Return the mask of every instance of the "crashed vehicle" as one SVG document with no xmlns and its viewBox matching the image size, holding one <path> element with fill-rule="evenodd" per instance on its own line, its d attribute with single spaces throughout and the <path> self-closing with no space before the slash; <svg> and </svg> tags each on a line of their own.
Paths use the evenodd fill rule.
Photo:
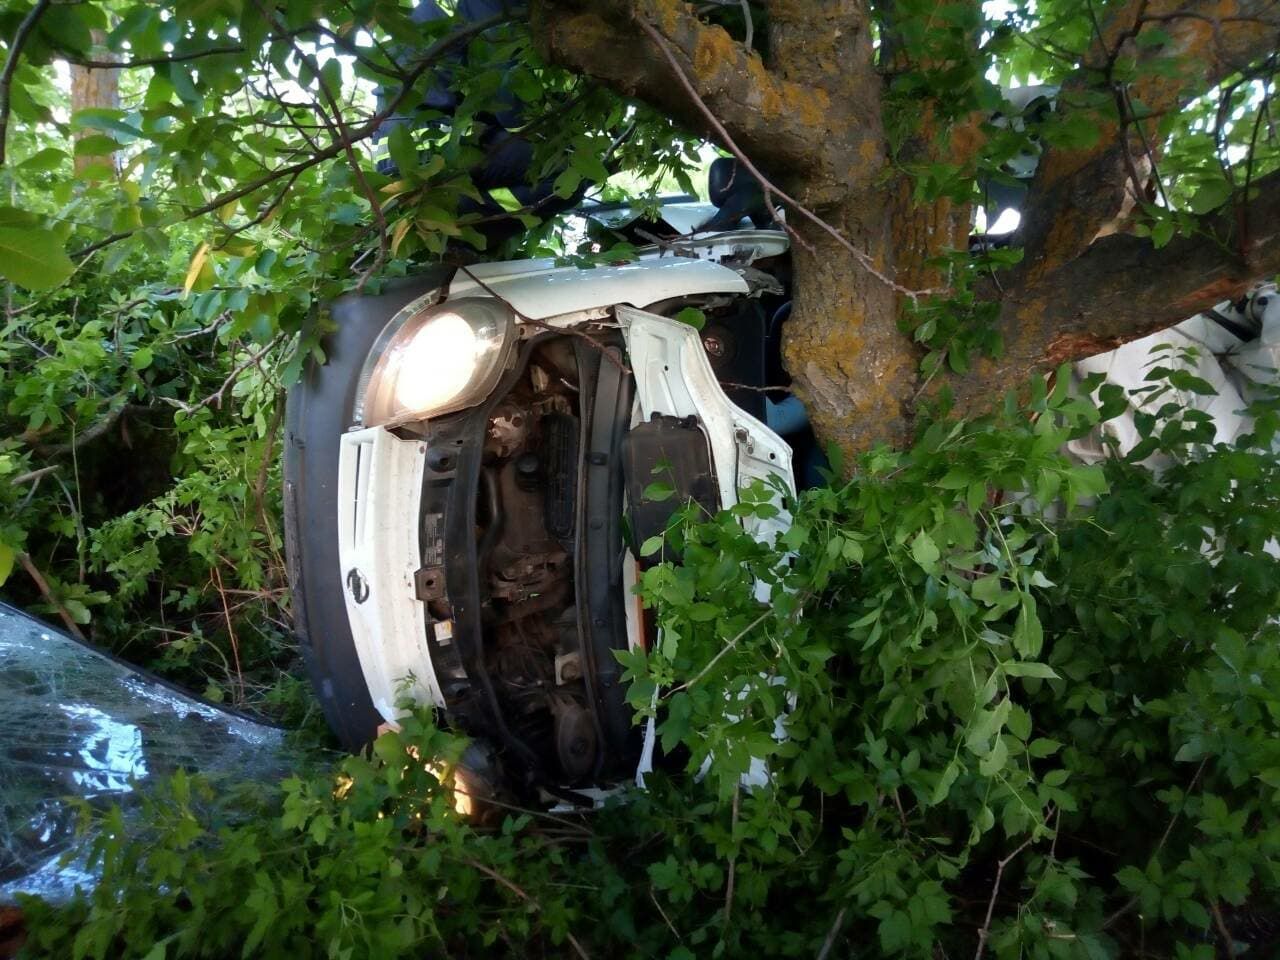
<svg viewBox="0 0 1280 960">
<path fill-rule="evenodd" d="M 327 721 L 345 747 L 359 750 L 401 715 L 406 703 L 433 706 L 476 743 L 465 764 L 484 790 L 508 791 L 525 800 L 590 804 L 602 789 L 642 776 L 653 763 L 653 730 L 634 726 L 615 653 L 652 644 L 656 627 L 633 590 L 644 565 L 637 546 L 664 529 L 674 504 L 693 500 L 710 511 L 733 506 L 744 485 L 772 478 L 773 490 L 791 492 L 816 480 L 821 458 L 800 402 L 789 394 L 779 346 L 790 309 L 788 236 L 773 220 L 753 179 L 725 157 L 710 166 L 707 205 L 683 199 L 662 205 L 659 217 L 622 205 L 573 203 L 593 231 L 639 247 L 629 260 L 586 268 L 545 259 L 434 267 L 388 284 L 375 296 L 348 296 L 330 305 L 334 331 L 323 347 L 327 362 L 310 366 L 288 397 L 285 461 L 286 536 L 298 632 Z M 1236 304 L 1225 303 L 1200 319 L 1241 343 L 1259 338 L 1262 312 L 1280 312 L 1280 297 L 1271 288 Z M 986 185 L 987 213 L 1016 208 L 1037 158 L 1017 157 L 1002 182 Z M 1006 124 L 1051 107 L 1052 87 L 1011 92 Z M 524 185 L 527 165 L 472 171 L 480 186 Z M 787 527 L 782 509 L 773 519 L 742 518 L 750 533 L 768 539 Z M 495 120 L 499 157 L 527 154 L 517 135 Z M 659 469 L 676 494 L 661 504 L 642 496 Z M 556 204 L 549 181 L 520 188 L 522 201 Z M 1007 242 L 983 235 L 971 243 L 977 250 Z"/>
<path fill-rule="evenodd" d="M 636 546 L 662 531 L 675 504 L 692 499 L 710 511 L 734 505 L 740 489 L 758 479 L 793 492 L 816 474 L 816 450 L 801 404 L 786 392 L 779 347 L 789 309 L 787 235 L 743 222 L 730 230 L 698 230 L 721 212 L 713 205 L 679 202 L 665 206 L 657 223 L 620 208 L 590 214 L 621 234 L 667 235 L 629 261 L 587 269 L 536 259 L 434 269 L 391 283 L 377 296 L 349 296 L 333 304 L 326 364 L 312 366 L 289 396 L 285 461 L 287 538 L 299 631 L 326 718 L 345 746 L 357 750 L 400 715 L 406 701 L 433 706 L 482 746 L 469 760 L 486 784 L 529 798 L 588 802 L 598 790 L 643 774 L 652 762 L 652 735 L 634 727 L 614 652 L 652 644 L 655 627 L 633 590 L 644 563 Z M 1233 355 L 1245 376 L 1280 351 L 1280 294 L 1265 284 L 1243 299 L 1189 319 L 1168 334 L 1213 348 L 1192 362 L 1198 375 L 1230 387 L 1211 367 L 1216 355 Z M 1141 386 L 1151 344 L 1144 340 L 1082 363 L 1081 372 L 1104 373 L 1125 387 Z M 770 539 L 789 522 L 784 510 L 771 519 L 742 518 L 752 535 Z M 676 488 L 674 497 L 657 504 L 642 496 L 657 471 Z M 733 164 L 713 165 L 711 197 L 723 203 Z M 1233 404 L 1226 392 L 1211 399 L 1188 394 L 1183 405 Z M 705 322 L 698 328 L 678 316 L 691 307 Z M 1104 455 L 1092 446 L 1071 451 L 1086 460 Z M 1230 410 L 1207 411 L 1228 425 Z M 1122 448 L 1137 439 L 1116 433 Z"/>
<path fill-rule="evenodd" d="M 780 382 L 779 340 L 786 313 L 787 236 L 779 229 L 689 230 L 718 214 L 715 205 L 676 202 L 644 226 L 670 235 L 626 262 L 586 269 L 539 259 L 435 269 L 390 284 L 377 296 L 349 296 L 331 305 L 335 332 L 325 346 L 327 363 L 312 366 L 289 397 L 285 461 L 288 546 L 294 578 L 298 626 L 327 719 L 345 746 L 357 749 L 399 716 L 406 700 L 439 707 L 450 722 L 490 748 L 485 776 L 521 794 L 555 797 L 632 778 L 641 759 L 643 735 L 633 725 L 614 652 L 652 643 L 655 627 L 633 591 L 642 563 L 635 546 L 664 529 L 674 504 L 691 498 L 711 511 L 733 505 L 742 486 L 774 476 L 794 491 L 793 457 L 812 457 L 812 435 L 795 399 L 775 401 L 762 388 Z M 658 505 L 641 496 L 658 471 L 677 488 L 673 500 Z M 784 516 L 744 520 L 754 534 L 768 538 L 786 525 Z M 593 212 L 614 229 L 627 230 L 627 210 Z M 691 307 L 705 320 L 700 329 L 676 316 Z"/>
</svg>

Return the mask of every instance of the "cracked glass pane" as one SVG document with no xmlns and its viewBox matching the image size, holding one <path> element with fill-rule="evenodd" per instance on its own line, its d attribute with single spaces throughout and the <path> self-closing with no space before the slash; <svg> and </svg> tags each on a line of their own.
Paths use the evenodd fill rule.
<svg viewBox="0 0 1280 960">
<path fill-rule="evenodd" d="M 22 891 L 60 900 L 94 879 L 80 865 L 58 863 L 75 839 L 76 811 L 69 798 L 80 798 L 101 809 L 118 802 L 129 817 L 133 793 L 148 781 L 164 777 L 181 768 L 208 776 L 260 781 L 278 778 L 287 770 L 282 731 L 210 705 L 87 646 L 10 607 L 0 604 L 0 903 Z"/>
</svg>

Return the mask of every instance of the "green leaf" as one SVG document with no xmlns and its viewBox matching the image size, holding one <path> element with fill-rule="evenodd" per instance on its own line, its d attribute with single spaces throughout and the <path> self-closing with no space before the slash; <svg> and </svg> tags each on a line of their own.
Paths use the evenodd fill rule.
<svg viewBox="0 0 1280 960">
<path fill-rule="evenodd" d="M 1046 679 L 1059 679 L 1059 675 L 1050 667 L 1046 664 L 1038 662 L 1023 661 L 1021 662 L 1008 662 L 1003 665 L 1003 670 L 1008 676 L 1017 677 L 1032 677 Z"/>
<path fill-rule="evenodd" d="M 418 166 L 418 153 L 409 124 L 401 123 L 394 127 L 387 139 L 389 154 L 402 176 L 408 176 L 414 173 Z"/>
<path fill-rule="evenodd" d="M 1047 738 L 1037 738 L 1028 745 L 1028 751 L 1031 756 L 1035 758 L 1042 758 L 1050 756 L 1056 752 L 1061 748 L 1062 744 L 1055 740 Z"/>
<path fill-rule="evenodd" d="M 641 545 L 639 550 L 640 556 L 645 557 L 653 555 L 657 553 L 662 549 L 663 543 L 663 537 L 660 535 L 647 538 Z"/>
<path fill-rule="evenodd" d="M 906 912 L 895 910 L 880 922 L 878 930 L 881 947 L 887 953 L 896 953 L 907 947 L 912 941 L 912 928 L 910 916 Z"/>
<path fill-rule="evenodd" d="M 554 193 L 565 200 L 574 194 L 583 178 L 575 168 L 569 166 L 555 180 L 553 186 Z"/>
<path fill-rule="evenodd" d="M 1003 769 L 1008 759 L 1008 748 L 1003 737 L 997 737 L 990 752 L 979 761 L 979 771 L 983 776 L 991 777 Z"/>
<path fill-rule="evenodd" d="M 62 241 L 51 231 L 40 228 L 24 228 L 0 227 L 0 276 L 18 285 L 37 292 L 52 289 L 66 280 L 74 270 L 74 265 L 65 250 Z"/>
<path fill-rule="evenodd" d="M 952 786 L 958 777 L 961 769 L 959 762 L 953 760 L 945 769 L 936 784 L 930 798 L 931 805 L 938 805 L 946 799 Z"/>
<path fill-rule="evenodd" d="M 1033 658 L 1040 654 L 1043 644 L 1043 630 L 1035 608 L 1035 602 L 1031 597 L 1024 595 L 1021 603 L 1012 638 L 1015 649 L 1024 657 Z M 1037 675 L 1032 673 L 1018 674 L 1006 669 L 1013 675 Z M 1027 666 L 1043 667 L 1042 663 Z"/>
<path fill-rule="evenodd" d="M 1214 179 L 1201 184 L 1189 203 L 1189 207 L 1192 212 L 1201 215 L 1205 214 L 1223 205 L 1232 196 L 1232 186 L 1226 179 Z"/>
<path fill-rule="evenodd" d="M 922 530 L 913 540 L 911 548 L 911 556 L 919 566 L 927 572 L 931 573 L 935 571 L 940 557 L 940 551 L 932 538 Z"/>
<path fill-rule="evenodd" d="M 19 171 L 29 173 L 39 173 L 50 172 L 58 169 L 68 162 L 70 158 L 63 150 L 52 147 L 46 147 L 20 163 L 17 167 Z"/>
<path fill-rule="evenodd" d="M 1184 900 L 1181 905 L 1181 916 L 1187 922 L 1200 929 L 1205 929 L 1209 926 L 1210 920 L 1209 914 L 1201 904 L 1193 900 Z"/>
<path fill-rule="evenodd" d="M 642 499 L 655 502 L 661 502 L 670 499 L 675 493 L 675 488 L 669 483 L 665 481 L 654 481 L 646 486 L 642 493 Z"/>
<path fill-rule="evenodd" d="M 0 585 L 3 585 L 11 574 L 13 569 L 16 554 L 13 548 L 0 540 Z"/>
<path fill-rule="evenodd" d="M 701 310 L 691 307 L 684 307 L 674 315 L 674 319 L 678 321 L 689 325 L 700 331 L 705 326 L 706 320 L 705 314 Z"/>
</svg>

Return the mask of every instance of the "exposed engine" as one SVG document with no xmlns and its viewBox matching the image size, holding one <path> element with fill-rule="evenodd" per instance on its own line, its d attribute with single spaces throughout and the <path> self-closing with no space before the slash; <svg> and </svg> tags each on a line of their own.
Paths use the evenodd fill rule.
<svg viewBox="0 0 1280 960">
<path fill-rule="evenodd" d="M 568 338 L 555 338 L 538 345 L 521 380 L 492 412 L 487 425 L 477 513 L 477 550 L 485 624 L 487 667 L 511 729 L 552 767 L 561 769 L 567 785 L 585 782 L 594 774 L 601 745 L 583 677 L 574 584 L 574 543 L 580 421 L 575 355 Z"/>
</svg>

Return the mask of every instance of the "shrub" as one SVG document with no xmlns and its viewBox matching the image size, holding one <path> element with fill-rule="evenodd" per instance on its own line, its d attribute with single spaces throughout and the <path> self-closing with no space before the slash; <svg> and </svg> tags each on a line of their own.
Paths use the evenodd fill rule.
<svg viewBox="0 0 1280 960">
<path fill-rule="evenodd" d="M 232 805 L 197 777 L 181 776 L 154 797 L 131 838 L 115 813 L 94 846 L 104 870 L 101 886 L 64 911 L 28 903 L 33 953 L 63 956 L 573 956 L 783 956 L 1212 957 L 1234 939 L 1265 956 L 1258 929 L 1276 903 L 1280 841 L 1280 667 L 1273 621 L 1279 577 L 1272 536 L 1280 526 L 1280 468 L 1272 451 L 1279 405 L 1260 403 L 1254 432 L 1233 444 L 1214 444 L 1211 425 L 1194 413 L 1139 418 L 1140 429 L 1172 464 L 1157 474 L 1129 458 L 1081 467 L 1060 454 L 1063 441 L 1092 427 L 1099 411 L 1066 393 L 1066 379 L 992 421 L 933 424 L 909 452 L 867 454 L 850 479 L 801 494 L 789 532 L 772 546 L 748 538 L 736 518 L 777 510 L 765 488 L 709 520 L 684 507 L 650 552 L 679 554 L 646 570 L 641 587 L 663 630 L 657 648 L 623 657 L 638 716 L 654 717 L 663 751 L 684 761 L 587 818 L 511 810 L 487 824 L 465 822 L 422 757 L 457 759 L 462 743 L 418 717 L 336 771 L 296 777 Z M 740 789 L 753 758 L 768 762 L 767 784 Z M 755 600 L 757 580 L 772 591 L 769 605 Z"/>
</svg>

